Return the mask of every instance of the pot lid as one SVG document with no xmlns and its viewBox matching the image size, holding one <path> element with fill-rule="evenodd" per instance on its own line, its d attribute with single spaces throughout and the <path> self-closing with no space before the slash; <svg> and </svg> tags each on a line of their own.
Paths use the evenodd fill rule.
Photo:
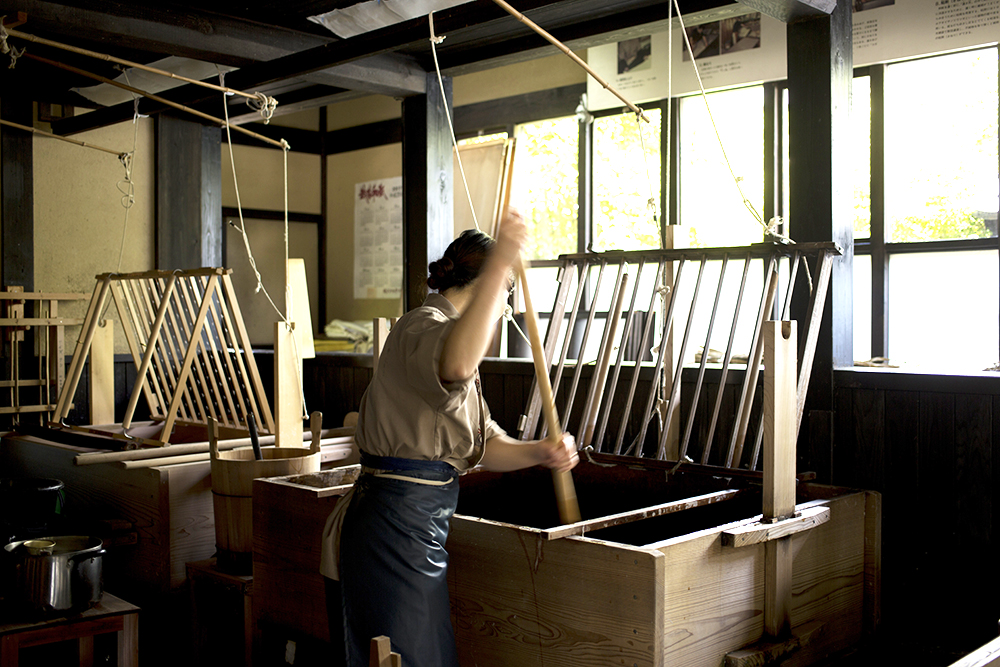
<svg viewBox="0 0 1000 667">
<path fill-rule="evenodd" d="M 103 544 L 102 540 L 96 537 L 84 536 L 47 536 L 43 537 L 33 538 L 33 540 L 39 540 L 50 541 L 54 543 L 52 548 L 51 555 L 65 555 L 84 552 L 94 550 L 99 550 Z M 19 540 L 8 544 L 4 548 L 7 552 L 12 552 L 16 549 L 24 544 L 25 540 Z"/>
</svg>

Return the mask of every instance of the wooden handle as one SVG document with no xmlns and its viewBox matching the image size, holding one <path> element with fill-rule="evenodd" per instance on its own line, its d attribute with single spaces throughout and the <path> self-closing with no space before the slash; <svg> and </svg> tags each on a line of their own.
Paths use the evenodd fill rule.
<svg viewBox="0 0 1000 667">
<path fill-rule="evenodd" d="M 310 414 L 310 429 L 312 437 L 311 448 L 311 453 L 316 453 L 320 451 L 321 447 L 322 416 L 322 412 L 315 411 Z"/>
<path fill-rule="evenodd" d="M 548 431 L 548 438 L 555 441 L 561 437 L 562 429 L 556 410 L 547 366 L 544 357 L 537 316 L 531 300 L 526 273 L 525 260 L 520 259 L 515 263 L 520 280 L 525 303 L 525 317 L 530 340 L 532 353 L 540 394 L 543 413 Z M 569 471 L 563 472 L 553 470 L 552 473 L 560 519 L 564 524 L 575 523 L 581 520 L 581 516 L 572 476 Z"/>
<path fill-rule="evenodd" d="M 215 460 L 219 459 L 218 436 L 218 425 L 216 421 L 213 417 L 209 416 L 207 422 L 208 429 L 207 427 L 210 452 L 210 459 Z"/>
</svg>

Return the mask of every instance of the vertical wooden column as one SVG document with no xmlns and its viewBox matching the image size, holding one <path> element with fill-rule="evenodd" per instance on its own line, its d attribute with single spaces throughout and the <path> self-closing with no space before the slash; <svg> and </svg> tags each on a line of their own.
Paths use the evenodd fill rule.
<svg viewBox="0 0 1000 667">
<path fill-rule="evenodd" d="M 34 291 L 33 168 L 32 135 L 28 132 L 5 126 L 0 131 L 0 155 L 2 162 L 0 169 L 0 218 L 2 222 L 0 281 L 4 285 L 17 285 L 29 292 Z M 13 94 L 4 95 L 0 101 L 0 118 L 30 127 L 33 125 L 32 100 Z"/>
<path fill-rule="evenodd" d="M 833 14 L 801 19 L 787 25 L 787 48 L 789 109 L 790 197 L 788 214 L 790 235 L 798 242 L 833 241 L 843 247 L 843 256 L 834 260 L 831 292 L 825 306 L 806 408 L 807 422 L 801 431 L 809 437 L 799 448 L 804 467 L 815 470 L 820 481 L 830 480 L 832 447 L 833 367 L 853 365 L 853 227 L 852 188 L 849 179 L 851 157 L 849 146 L 851 89 L 853 70 L 851 0 L 838 0 Z M 807 290 L 792 302 L 791 319 L 804 322 L 809 305 Z"/>
<path fill-rule="evenodd" d="M 156 268 L 168 270 L 223 266 L 222 242 L 223 238 L 221 190 L 221 129 L 160 113 L 156 120 Z"/>
<path fill-rule="evenodd" d="M 427 265 L 442 256 L 454 236 L 453 190 L 453 163 L 451 137 L 446 114 L 446 107 L 450 111 L 452 104 L 452 79 L 445 76 L 443 92 L 434 74 L 427 74 L 426 94 L 405 98 L 402 105 L 403 206 L 404 262 L 403 308 L 407 311 L 420 305 L 426 293 Z"/>
<path fill-rule="evenodd" d="M 764 352 L 763 357 L 765 369 L 763 407 L 764 412 L 763 523 L 774 522 L 793 517 L 795 510 L 797 408 L 796 403 L 796 381 L 797 375 L 796 352 L 796 321 L 766 321 L 763 328 Z M 774 638 L 785 638 L 790 632 L 790 615 L 792 599 L 792 565 L 791 536 L 765 542 L 765 579 L 764 624 L 765 633 Z"/>
</svg>

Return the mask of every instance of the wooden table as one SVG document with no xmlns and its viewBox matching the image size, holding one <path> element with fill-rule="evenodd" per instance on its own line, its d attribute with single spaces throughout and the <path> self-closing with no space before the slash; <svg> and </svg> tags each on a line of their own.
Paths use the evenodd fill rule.
<svg viewBox="0 0 1000 667">
<path fill-rule="evenodd" d="M 20 649 L 35 646 L 76 639 L 79 643 L 79 665 L 89 667 L 94 664 L 93 648 L 95 635 L 117 632 L 118 667 L 135 667 L 138 663 L 138 616 L 139 608 L 105 592 L 99 604 L 81 613 L 70 616 L 53 618 L 33 623 L 12 623 L 0 625 L 0 667 L 18 667 Z"/>
</svg>

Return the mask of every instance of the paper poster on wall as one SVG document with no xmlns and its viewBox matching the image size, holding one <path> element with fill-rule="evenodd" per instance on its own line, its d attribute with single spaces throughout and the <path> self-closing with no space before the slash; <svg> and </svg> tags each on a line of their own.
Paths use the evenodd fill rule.
<svg viewBox="0 0 1000 667">
<path fill-rule="evenodd" d="M 692 53 L 704 87 L 710 90 L 784 79 L 787 75 L 787 24 L 762 14 L 735 6 L 708 16 L 704 14 L 685 17 L 685 29 L 691 45 L 689 49 L 676 19 L 673 30 L 588 49 L 588 64 L 603 78 L 635 104 L 699 92 L 698 78 L 692 65 Z M 853 0 L 853 57 L 855 67 L 995 43 L 1000 32 L 1000 0 Z M 620 107 L 623 103 L 591 77 L 588 81 L 588 105 L 595 110 Z"/>
<path fill-rule="evenodd" d="M 397 299 L 401 297 L 403 272 L 402 231 L 402 177 L 397 177 L 355 184 L 354 270 L 354 299 Z"/>
</svg>

